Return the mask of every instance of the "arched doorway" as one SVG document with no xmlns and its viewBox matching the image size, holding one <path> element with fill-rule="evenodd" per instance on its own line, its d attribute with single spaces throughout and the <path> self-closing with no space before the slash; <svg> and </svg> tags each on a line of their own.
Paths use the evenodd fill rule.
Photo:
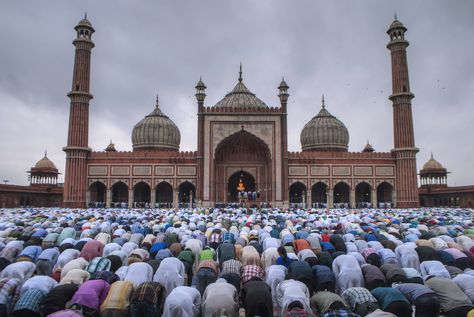
<svg viewBox="0 0 474 317">
<path fill-rule="evenodd" d="M 311 206 L 315 208 L 323 208 L 327 207 L 327 187 L 328 187 L 325 183 L 321 182 L 318 182 L 312 186 L 312 191 L 311 196 L 312 200 L 311 202 Z"/>
<path fill-rule="evenodd" d="M 186 181 L 180 184 L 179 187 L 178 199 L 181 207 L 191 207 L 190 204 L 191 199 L 190 198 L 192 194 L 192 200 L 193 204 L 195 200 L 195 186 L 191 183 Z"/>
<path fill-rule="evenodd" d="M 89 186 L 90 198 L 90 203 L 91 207 L 96 207 L 103 208 L 105 207 L 106 197 L 106 187 L 102 182 L 96 181 Z"/>
<path fill-rule="evenodd" d="M 137 207 L 142 208 L 147 207 L 147 204 L 149 204 L 151 200 L 151 192 L 150 187 L 147 183 L 143 182 L 138 182 L 134 187 L 134 207 Z"/>
<path fill-rule="evenodd" d="M 334 188 L 334 192 L 333 196 L 334 200 L 334 206 L 337 208 L 348 208 L 349 206 L 349 199 L 350 188 L 348 184 L 344 182 L 338 182 Z"/>
<path fill-rule="evenodd" d="M 224 139 L 217 145 L 214 156 L 214 161 L 215 167 L 212 171 L 213 175 L 212 193 L 213 195 L 212 199 L 216 202 L 234 202 L 238 201 L 237 188 L 241 171 L 244 184 L 245 190 L 265 193 L 263 200 L 272 201 L 272 197 L 275 192 L 272 182 L 271 159 L 271 154 L 269 148 L 265 142 L 256 136 L 242 129 L 242 130 L 231 135 Z"/>
<path fill-rule="evenodd" d="M 112 201 L 113 207 L 126 207 L 128 203 L 128 191 L 129 193 L 128 187 L 125 183 L 121 182 L 118 182 L 113 185 L 111 189 L 112 193 Z"/>
<path fill-rule="evenodd" d="M 157 207 L 162 208 L 164 208 L 171 207 L 173 202 L 173 189 L 171 185 L 167 182 L 160 182 L 156 187 L 156 201 Z"/>
<path fill-rule="evenodd" d="M 393 194 L 393 186 L 387 182 L 383 182 L 377 186 L 377 201 L 379 205 L 379 207 L 390 207 L 392 206 Z"/>
<path fill-rule="evenodd" d="M 306 208 L 306 187 L 303 183 L 299 182 L 295 182 L 290 186 L 289 191 L 289 198 L 290 206 L 302 208 Z"/>
<path fill-rule="evenodd" d="M 357 184 L 355 188 L 355 197 L 356 207 L 359 208 L 366 208 L 370 207 L 371 197 L 371 187 L 368 183 L 364 182 L 360 182 L 362 183 Z"/>
<path fill-rule="evenodd" d="M 249 200 L 253 200 L 253 197 L 248 197 L 248 192 L 252 192 L 256 191 L 255 186 L 255 180 L 252 175 L 245 171 L 240 171 L 231 175 L 228 181 L 227 191 L 228 193 L 228 197 L 227 202 L 239 202 L 239 192 L 246 192 Z M 241 183 L 241 188 L 238 187 Z"/>
</svg>

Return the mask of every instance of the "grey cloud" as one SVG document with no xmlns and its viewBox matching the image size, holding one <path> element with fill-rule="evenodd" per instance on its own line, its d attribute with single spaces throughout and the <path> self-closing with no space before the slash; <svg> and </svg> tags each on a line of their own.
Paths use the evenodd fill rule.
<svg viewBox="0 0 474 317">
<path fill-rule="evenodd" d="M 407 37 L 411 44 L 408 50 L 411 87 L 416 96 L 413 102 L 416 144 L 420 149 L 418 156 L 418 170 L 429 157 L 430 152 L 453 173 L 449 176 L 450 184 L 470 184 L 474 178 L 472 163 L 474 156 L 470 127 L 473 116 L 474 85 L 471 34 L 474 27 L 472 16 L 474 3 L 468 0 L 451 3 L 439 0 L 428 1 L 336 1 L 141 1 L 140 5 L 129 1 L 54 1 L 45 3 L 33 1 L 7 1 L 0 3 L 0 130 L 2 150 L 0 154 L 0 178 L 16 183 L 26 183 L 26 170 L 42 157 L 44 148 L 63 173 L 65 156 L 61 149 L 66 141 L 69 104 L 66 96 L 71 84 L 74 49 L 71 43 L 75 35 L 73 28 L 86 9 L 95 28 L 92 67 L 90 145 L 97 150 L 104 149 L 111 138 L 119 150 L 131 150 L 130 133 L 135 123 L 152 110 L 156 92 L 160 94 L 162 108 L 178 125 L 182 134 L 181 150 L 194 150 L 196 146 L 196 105 L 193 88 L 201 75 L 208 86 L 206 104 L 211 106 L 219 101 L 236 83 L 239 62 L 243 62 L 245 84 L 270 106 L 278 106 L 277 86 L 283 75 L 290 85 L 289 118 L 289 149 L 295 151 L 300 150 L 299 134 L 306 121 L 319 112 L 321 95 L 325 93 L 328 110 L 346 124 L 350 133 L 350 151 L 361 151 L 368 138 L 377 151 L 389 151 L 393 145 L 392 112 L 389 96 L 391 89 L 389 52 L 385 47 L 388 39 L 385 32 L 392 20 L 394 11 L 408 28 Z"/>
</svg>

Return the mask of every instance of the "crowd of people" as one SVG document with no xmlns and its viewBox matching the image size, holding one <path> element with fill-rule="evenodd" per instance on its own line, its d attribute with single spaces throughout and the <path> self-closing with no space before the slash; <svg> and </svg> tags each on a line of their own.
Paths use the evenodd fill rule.
<svg viewBox="0 0 474 317">
<path fill-rule="evenodd" d="M 372 317 L 446 316 L 451 317 L 474 316 L 474 211 L 470 209 L 423 208 L 419 209 L 269 209 L 249 210 L 237 208 L 153 209 L 96 209 L 22 208 L 0 210 L 0 316 L 103 317 L 129 316 L 136 317 L 160 316 L 169 317 L 273 316 Z"/>
</svg>

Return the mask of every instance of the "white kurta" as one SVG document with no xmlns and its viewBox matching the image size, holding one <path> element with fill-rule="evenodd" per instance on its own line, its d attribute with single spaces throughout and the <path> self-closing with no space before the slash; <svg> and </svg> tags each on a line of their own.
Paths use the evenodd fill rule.
<svg viewBox="0 0 474 317">
<path fill-rule="evenodd" d="M 228 317 L 238 317 L 238 296 L 236 288 L 231 284 L 227 283 L 224 279 L 220 279 L 216 282 L 208 285 L 206 288 L 202 298 L 202 316 L 205 317 L 221 316 L 224 315 Z"/>
<path fill-rule="evenodd" d="M 195 317 L 199 316 L 201 305 L 201 295 L 197 289 L 185 286 L 177 286 L 167 297 L 164 306 L 162 317 Z"/>
<path fill-rule="evenodd" d="M 289 304 L 295 301 L 298 301 L 302 303 L 304 308 L 308 315 L 313 317 L 315 316 L 312 311 L 310 305 L 310 301 L 309 292 L 305 284 L 295 280 L 292 279 L 281 282 L 277 287 L 276 292 L 277 300 L 278 304 L 281 310 L 283 316 L 287 311 Z"/>
<path fill-rule="evenodd" d="M 269 285 L 271 289 L 272 299 L 274 305 L 278 304 L 276 291 L 278 284 L 285 280 L 285 277 L 287 273 L 287 270 L 285 266 L 281 265 L 270 265 L 266 270 L 266 275 L 265 282 Z"/>
<path fill-rule="evenodd" d="M 128 268 L 127 273 L 125 276 L 124 281 L 129 281 L 133 283 L 134 288 L 138 287 L 141 283 L 152 281 L 153 275 L 153 269 L 148 263 L 140 262 L 135 262 L 137 263 L 132 263 Z"/>
<path fill-rule="evenodd" d="M 336 283 L 337 289 L 340 294 L 349 288 L 354 287 L 364 287 L 364 278 L 360 267 L 358 262 L 354 256 L 348 255 L 340 255 L 333 261 L 332 268 L 334 273 L 336 277 Z"/>
<path fill-rule="evenodd" d="M 173 257 L 169 257 L 164 259 L 155 273 L 153 277 L 153 282 L 158 282 L 163 285 L 166 290 L 166 294 L 170 294 L 173 289 L 179 286 L 183 286 L 184 284 L 185 268 L 183 263 L 178 259 Z"/>
</svg>

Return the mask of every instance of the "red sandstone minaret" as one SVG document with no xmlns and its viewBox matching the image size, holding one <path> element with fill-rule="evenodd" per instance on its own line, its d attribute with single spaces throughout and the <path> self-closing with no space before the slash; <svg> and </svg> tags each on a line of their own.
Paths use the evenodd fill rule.
<svg viewBox="0 0 474 317">
<path fill-rule="evenodd" d="M 67 146 L 62 149 L 66 152 L 66 164 L 63 203 L 65 207 L 86 208 L 87 172 L 87 159 L 91 150 L 88 145 L 89 107 L 89 101 L 94 97 L 89 93 L 90 79 L 90 65 L 91 49 L 95 46 L 90 37 L 95 31 L 85 15 L 75 28 L 77 36 L 73 43 L 76 48 L 75 53 L 72 88 L 68 95 L 70 99 L 70 113 Z"/>
<path fill-rule="evenodd" d="M 396 206 L 400 208 L 419 207 L 417 179 L 416 156 L 418 150 L 415 146 L 414 137 L 411 101 L 415 96 L 410 90 L 406 50 L 409 44 L 404 35 L 407 30 L 401 22 L 399 22 L 395 15 L 395 19 L 387 32 L 390 37 L 390 41 L 386 46 L 391 52 L 392 78 L 392 94 L 389 98 L 393 104 L 394 148 L 392 151 L 396 159 Z"/>
</svg>

